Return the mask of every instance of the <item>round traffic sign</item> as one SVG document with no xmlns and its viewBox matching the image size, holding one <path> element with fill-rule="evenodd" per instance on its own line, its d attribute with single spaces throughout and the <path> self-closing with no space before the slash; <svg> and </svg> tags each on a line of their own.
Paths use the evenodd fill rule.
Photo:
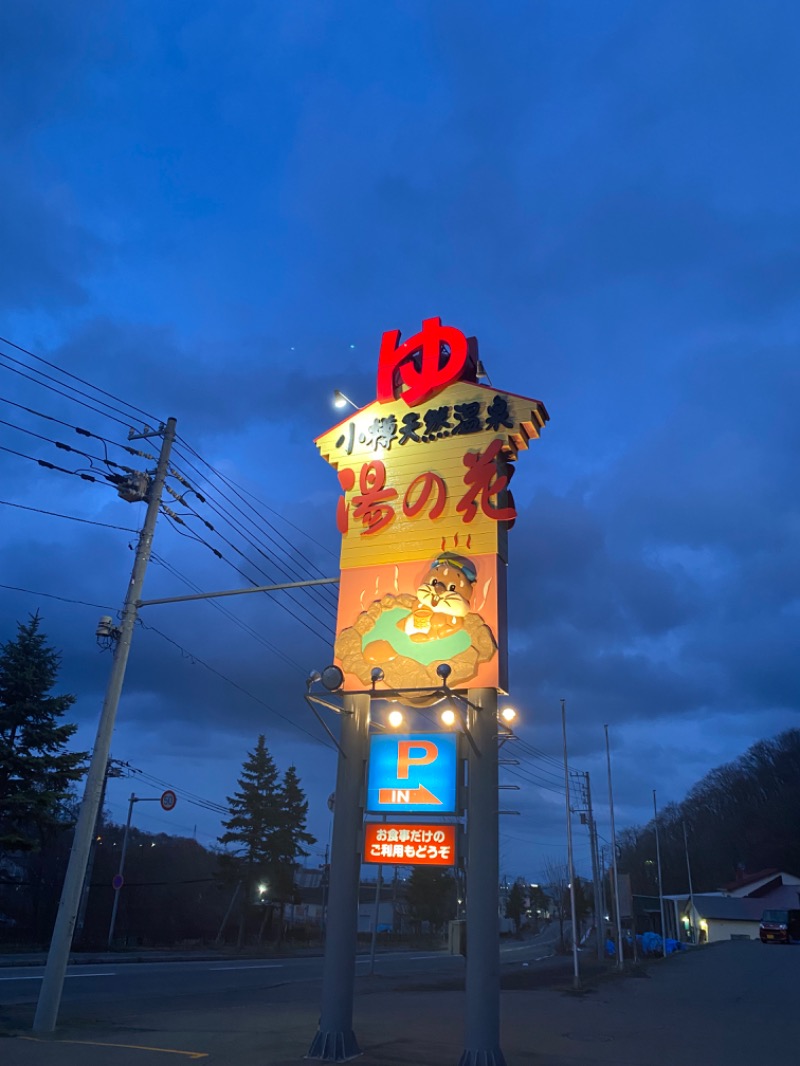
<svg viewBox="0 0 800 1066">
<path fill-rule="evenodd" d="M 160 801 L 162 808 L 166 811 L 170 811 L 175 807 L 177 800 L 175 792 L 171 790 L 165 790 L 161 796 Z"/>
<path fill-rule="evenodd" d="M 123 874 L 118 873 L 113 876 L 112 881 L 112 888 L 116 891 L 120 890 L 123 886 L 124 882 Z"/>
</svg>

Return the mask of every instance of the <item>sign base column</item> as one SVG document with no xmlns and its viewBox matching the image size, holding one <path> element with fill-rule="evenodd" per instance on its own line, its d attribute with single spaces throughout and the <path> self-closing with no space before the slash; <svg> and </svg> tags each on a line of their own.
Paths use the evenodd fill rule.
<svg viewBox="0 0 800 1066">
<path fill-rule="evenodd" d="M 467 910 L 466 1007 L 465 1048 L 457 1066 L 507 1066 L 499 1044 L 499 936 L 498 903 L 499 864 L 498 845 L 498 777 L 497 690 L 488 688 L 469 690 L 468 726 L 477 750 L 469 750 L 467 835 L 468 845 L 466 890 Z"/>
<path fill-rule="evenodd" d="M 367 754 L 371 698 L 367 695 L 345 695 L 336 783 L 328 905 L 328 914 L 322 984 L 322 999 L 319 1029 L 305 1058 L 329 1062 L 345 1062 L 362 1054 L 352 1027 L 355 973 L 362 828 L 362 795 Z"/>
</svg>

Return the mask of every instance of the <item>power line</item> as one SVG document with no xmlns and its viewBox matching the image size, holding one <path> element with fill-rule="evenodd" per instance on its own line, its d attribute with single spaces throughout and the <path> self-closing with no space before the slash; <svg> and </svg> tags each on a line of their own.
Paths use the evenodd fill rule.
<svg viewBox="0 0 800 1066">
<path fill-rule="evenodd" d="M 210 544 L 198 534 L 188 530 L 184 535 L 208 548 L 212 553 L 231 567 L 252 586 L 258 586 L 259 582 L 254 579 Z M 287 604 L 281 603 L 280 607 L 318 638 L 325 640 L 325 636 L 306 622 L 303 618 L 299 617 Z M 166 516 L 178 533 L 182 532 L 175 527 L 174 522 L 178 522 L 185 526 L 181 518 L 173 513 Z M 223 536 L 223 541 L 236 550 L 229 540 Z M 332 636 L 332 626 L 328 625 L 328 633 Z M 320 622 L 322 620 L 312 615 L 314 621 Z"/>
<path fill-rule="evenodd" d="M 285 557 L 292 574 L 299 572 L 311 577 L 325 576 L 319 568 L 265 517 L 261 515 L 234 490 L 258 520 L 232 500 L 225 490 L 213 485 L 204 488 L 205 495 L 201 494 L 180 471 L 174 470 L 174 475 L 182 484 L 241 536 L 248 540 L 240 525 L 244 521 L 255 529 L 257 536 L 266 538 Z M 251 545 L 285 576 L 289 576 L 281 561 L 271 548 L 257 546 L 249 539 Z M 207 480 L 194 464 L 184 456 L 182 461 L 201 478 Z M 236 516 L 213 500 L 215 494 L 219 495 L 226 504 L 237 512 Z M 331 597 L 330 607 L 336 608 L 336 598 L 326 589 L 323 597 Z M 300 532 L 299 528 L 288 523 Z"/>
<path fill-rule="evenodd" d="M 56 417 L 4 397 L 0 396 L 1 402 L 35 416 L 73 430 L 78 435 L 98 440 L 106 444 L 110 444 L 136 456 L 140 456 L 155 463 L 157 457 L 125 444 L 123 444 Z"/>
<path fill-rule="evenodd" d="M 18 351 L 55 370 L 60 374 L 87 386 L 93 390 L 142 415 L 151 422 L 161 422 L 155 416 L 144 411 L 140 408 L 66 370 L 8 339 L 0 337 L 0 342 L 9 345 Z M 6 358 L 23 366 L 27 365 L 5 353 L 1 353 Z M 56 381 L 58 380 L 33 368 L 28 368 L 51 380 Z M 72 389 L 71 385 L 64 386 Z M 73 391 L 80 392 L 80 390 L 73 389 Z M 80 394 L 86 396 L 85 392 Z"/>
<path fill-rule="evenodd" d="M 0 505 L 8 506 L 49 516 L 56 517 L 99 527 L 132 533 L 140 532 L 134 528 L 121 526 L 52 511 L 21 504 L 5 500 L 0 500 Z"/>
<path fill-rule="evenodd" d="M 152 630 L 180 650 L 184 656 L 189 658 L 225 681 L 276 716 L 306 735 L 311 739 L 329 749 L 330 745 L 305 729 L 292 719 L 278 711 L 264 700 L 250 692 L 196 655 L 156 628 L 145 623 L 138 619 L 138 623 L 144 628 Z"/>
<path fill-rule="evenodd" d="M 335 557 L 334 553 L 319 542 L 315 538 L 278 512 L 245 489 L 240 490 L 239 486 L 195 451 L 186 441 L 180 438 L 182 445 L 203 464 L 222 482 L 224 487 L 230 490 L 256 517 L 261 522 L 290 548 L 290 558 L 300 557 L 319 577 L 324 576 L 318 566 L 280 531 L 274 525 L 265 515 L 261 514 L 253 504 L 243 496 L 242 492 L 257 501 L 259 505 L 286 524 L 295 532 L 299 533 L 319 548 Z M 255 526 L 255 522 L 236 502 L 225 495 L 224 489 L 218 489 L 227 503 Z M 207 480 L 188 458 L 184 455 L 182 460 L 202 478 Z M 266 535 L 274 542 L 274 538 L 268 533 Z"/>
<path fill-rule="evenodd" d="M 271 651 L 289 665 L 298 670 L 305 677 L 307 672 L 303 667 L 260 633 L 214 599 L 209 599 L 205 601 L 230 621 Z M 199 587 L 170 563 L 155 552 L 151 552 L 151 559 L 156 565 L 160 565 L 190 588 L 199 593 L 203 591 Z"/>
<path fill-rule="evenodd" d="M 270 533 L 262 534 L 261 530 L 256 527 L 256 536 L 265 535 L 286 557 L 289 570 L 269 549 L 256 543 L 248 533 L 241 528 L 241 519 L 237 519 L 226 510 L 222 510 L 211 500 L 199 494 L 179 472 L 175 471 L 175 475 L 182 484 L 225 522 L 262 556 L 282 575 L 291 580 L 297 572 L 312 578 L 323 576 L 322 571 L 311 563 L 307 566 L 299 565 L 292 554 L 295 550 L 289 542 L 289 551 L 276 541 Z M 223 535 L 188 503 L 185 498 L 168 487 L 169 493 L 210 529 L 225 539 Z M 323 600 L 332 595 L 328 588 L 314 590 L 325 595 L 318 597 Z M 236 508 L 247 522 L 255 526 L 253 520 L 239 508 Z M 236 550 L 250 563 L 265 572 L 258 564 L 249 559 L 237 548 Z M 318 606 L 317 599 L 309 588 L 306 592 Z M 336 600 L 333 596 L 327 606 L 336 609 Z M 269 580 L 275 580 L 273 576 L 265 574 Z"/>
<path fill-rule="evenodd" d="M 551 784 L 537 779 L 525 772 L 505 766 L 504 769 L 513 776 L 544 789 L 552 792 L 556 794 L 564 794 L 564 788 L 559 789 Z"/>
<path fill-rule="evenodd" d="M 70 445 L 53 439 L 26 428 L 4 420 L 0 418 L 0 425 L 4 425 L 49 444 L 53 444 L 58 449 L 79 455 L 93 462 L 97 462 L 131 473 L 137 472 L 130 467 L 119 464 L 105 457 L 94 456 Z"/>
<path fill-rule="evenodd" d="M 0 367 L 10 371 L 41 387 L 53 392 L 70 401 L 78 404 L 128 428 L 132 419 L 124 420 L 118 417 L 73 396 L 64 391 L 46 383 L 0 361 Z M 11 358 L 4 353 L 0 354 L 6 358 Z M 63 388 L 71 388 L 67 384 Z M 98 404 L 104 402 L 97 400 Z M 26 365 L 21 363 L 19 365 Z M 15 360 L 11 361 L 20 362 Z"/>
<path fill-rule="evenodd" d="M 131 775 L 135 775 L 145 782 L 157 787 L 171 790 L 195 805 L 217 813 L 229 814 L 229 807 L 207 799 L 146 772 L 132 766 L 127 762 L 122 765 L 129 771 Z"/>
<path fill-rule="evenodd" d="M 0 588 L 16 591 L 39 597 L 45 597 L 69 603 L 91 607 L 102 610 L 114 612 L 117 609 L 108 606 L 56 595 L 51 593 L 36 591 L 25 588 L 8 585 L 4 584 L 0 584 Z"/>
<path fill-rule="evenodd" d="M 17 456 L 36 463 L 44 468 L 76 476 L 86 481 L 99 484 L 111 488 L 115 487 L 106 480 L 106 474 L 101 479 L 80 470 L 71 470 L 45 460 L 28 455 L 7 447 L 0 445 L 0 451 Z"/>
<path fill-rule="evenodd" d="M 274 515 L 293 529 L 335 558 L 335 553 L 315 539 L 306 531 L 293 523 L 248 490 L 239 485 L 230 478 L 218 470 L 206 460 L 183 438 L 179 436 L 179 446 L 182 445 L 233 491 L 236 496 L 260 518 L 274 529 L 268 521 L 254 508 L 252 504 L 245 500 L 242 493 L 248 495 L 262 507 Z"/>
</svg>

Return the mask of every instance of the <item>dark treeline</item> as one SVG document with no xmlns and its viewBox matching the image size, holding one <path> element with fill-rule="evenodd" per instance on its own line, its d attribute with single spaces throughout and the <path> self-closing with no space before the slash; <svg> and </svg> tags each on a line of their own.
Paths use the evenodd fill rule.
<svg viewBox="0 0 800 1066">
<path fill-rule="evenodd" d="M 221 871 L 219 852 L 204 847 L 192 839 L 147 833 L 131 827 L 115 932 L 116 945 L 170 946 L 190 941 L 210 942 L 217 936 L 234 888 Z M 8 857 L 0 874 L 0 912 L 4 919 L 0 935 L 0 942 L 44 946 L 49 942 L 72 841 L 71 829 L 51 837 L 37 853 Z M 114 894 L 112 880 L 118 869 L 124 827 L 105 822 L 98 835 L 89 891 L 75 938 L 75 946 L 94 949 L 106 946 Z"/>
<path fill-rule="evenodd" d="M 688 880 L 684 831 L 685 826 L 694 892 L 715 891 L 724 884 L 734 881 L 739 871 L 753 872 L 773 867 L 800 874 L 800 729 L 791 729 L 771 739 L 759 741 L 737 760 L 712 770 L 690 790 L 682 804 L 670 804 L 659 811 L 658 826 L 665 894 L 687 892 Z M 627 828 L 619 835 L 620 869 L 630 874 L 633 892 L 652 896 L 658 893 L 655 827 L 653 820 L 644 827 Z"/>
</svg>

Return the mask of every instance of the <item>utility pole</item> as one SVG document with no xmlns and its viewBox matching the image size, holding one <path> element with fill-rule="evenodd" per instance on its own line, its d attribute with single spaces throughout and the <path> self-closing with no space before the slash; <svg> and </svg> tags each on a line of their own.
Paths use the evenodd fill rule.
<svg viewBox="0 0 800 1066">
<path fill-rule="evenodd" d="M 573 959 L 573 989 L 578 991 L 581 987 L 578 957 L 578 939 L 579 933 L 576 913 L 575 880 L 571 818 L 569 773 L 567 749 L 566 718 L 565 700 L 561 699 L 561 706 L 566 802 L 566 811 L 570 900 L 572 929 Z"/>
<path fill-rule="evenodd" d="M 666 934 L 665 917 L 663 895 L 662 872 L 659 835 L 658 822 L 658 815 L 656 797 L 656 791 L 654 788 L 653 793 L 654 819 L 657 859 L 658 885 L 662 937 L 662 953 L 665 958 L 667 954 L 666 945 Z"/>
<path fill-rule="evenodd" d="M 137 602 L 140 598 L 166 479 L 170 454 L 176 431 L 176 420 L 171 417 L 159 432 L 163 437 L 157 467 L 147 492 L 147 511 L 138 542 L 131 576 L 126 595 L 109 679 L 66 873 L 33 1025 L 35 1032 L 51 1032 L 55 1029 L 69 957 L 110 750 L 111 742 L 137 615 Z M 135 436 L 152 436 L 153 432 Z"/>
<path fill-rule="evenodd" d="M 585 775 L 588 819 L 594 895 L 596 951 L 598 960 L 602 961 L 604 957 L 604 936 L 600 934 L 605 930 L 605 922 L 603 909 L 597 848 L 597 833 L 593 813 L 589 772 L 585 771 Z"/>
<path fill-rule="evenodd" d="M 624 963 L 622 929 L 616 842 L 614 806 L 613 797 L 611 765 L 608 725 L 604 725 L 606 744 L 610 817 L 612 861 L 617 933 L 616 968 L 620 971 L 624 970 Z"/>
</svg>

